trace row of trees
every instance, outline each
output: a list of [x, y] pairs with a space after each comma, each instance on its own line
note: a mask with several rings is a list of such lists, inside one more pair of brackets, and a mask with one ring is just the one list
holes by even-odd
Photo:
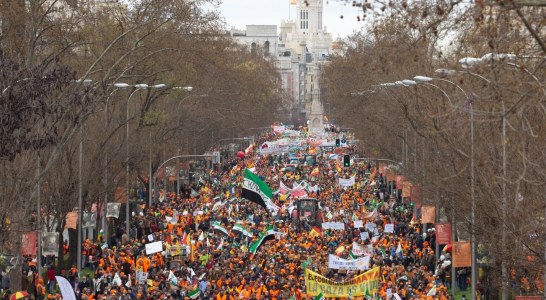
[[[442, 207], [451, 222], [451, 214], [465, 230], [475, 234], [480, 254], [487, 257], [482, 266], [490, 269], [479, 282], [506, 298], [510, 294], [529, 294], [543, 292], [546, 261], [545, 193], [546, 179], [546, 107], [544, 28], [544, 7], [521, 7], [514, 1], [477, 1], [472, 5], [462, 1], [391, 1], [387, 3], [372, 1], [364, 7], [365, 14], [372, 19], [368, 31], [358, 32], [343, 44], [343, 54], [333, 57], [323, 73], [323, 83], [338, 120], [343, 120], [343, 127], [352, 127], [363, 144], [363, 151], [372, 157], [382, 157], [402, 162], [404, 175], [424, 189], [424, 202]], [[420, 81], [381, 85], [404, 80], [412, 80], [419, 75], [434, 78], [427, 82]], [[464, 57], [482, 57], [488, 53], [494, 53], [480, 60], [466, 60], [465, 68], [458, 63]], [[500, 55], [504, 53], [515, 54], [509, 57]], [[438, 73], [439, 68], [450, 69]]]
[[[127, 145], [130, 169], [129, 180], [136, 186], [148, 173], [148, 154], [155, 169], [167, 158], [178, 154], [202, 154], [218, 139], [242, 136], [249, 133], [245, 128], [263, 127], [272, 123], [282, 103], [279, 88], [279, 79], [272, 64], [253, 54], [233, 42], [216, 12], [217, 4], [215, 0], [159, 0], [82, 2], [55, 0], [1, 0], [0, 5], [1, 34], [0, 40], [0, 132], [2, 143], [0, 147], [0, 253], [17, 254], [21, 252], [21, 234], [37, 229], [36, 216], [38, 194], [46, 230], [62, 232], [65, 225], [65, 216], [77, 206], [78, 186], [82, 185], [84, 211], [89, 211], [93, 203], [101, 203], [105, 197], [113, 200], [115, 188], [126, 186], [125, 166]], [[20, 289], [20, 264], [11, 270], [13, 290]], [[129, 111], [129, 141], [125, 138], [126, 110]], [[79, 166], [79, 148], [81, 138], [83, 147], [83, 165]], [[75, 263], [76, 243], [71, 243], [71, 260]], [[134, 84], [149, 84], [149, 88], [135, 89]], [[124, 88], [118, 83], [128, 83], [130, 87]], [[190, 86], [193, 90], [175, 88]], [[84, 180], [79, 180], [79, 169]]]

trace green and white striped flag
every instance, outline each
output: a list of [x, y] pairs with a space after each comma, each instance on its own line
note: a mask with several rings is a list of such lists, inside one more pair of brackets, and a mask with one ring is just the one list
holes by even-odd
[[249, 237], [253, 237], [253, 233], [247, 228], [242, 224], [242, 221], [237, 221], [235, 225], [233, 226], [232, 230], [238, 231], [242, 233], [244, 235]]
[[262, 243], [267, 236], [272, 235], [273, 235], [275, 231], [274, 230], [272, 225], [269, 225], [264, 231], [260, 233], [258, 240], [250, 245], [249, 250], [250, 253], [255, 254], [258, 248]]
[[258, 204], [262, 206], [268, 213], [272, 214], [276, 214], [280, 208], [272, 201], [273, 195], [272, 191], [266, 183], [259, 178], [259, 176], [253, 173], [247, 168], [245, 171], [243, 186], [241, 197]]
[[169, 271], [168, 279], [171, 284], [175, 286], [179, 285], [178, 284], [178, 278], [176, 277], [172, 271]]
[[349, 257], [350, 255], [351, 259], [355, 260], [358, 259], [358, 256], [353, 253], [352, 250], [349, 252]]
[[229, 235], [229, 230], [228, 232], [227, 228], [223, 227], [219, 221], [216, 221], [212, 222], [213, 229], [214, 229], [218, 230], [227, 235]]
[[307, 259], [307, 260], [302, 263], [301, 267], [302, 269], [306, 269], [308, 265], [310, 265], [312, 263], [312, 259], [310, 258]]
[[318, 294], [315, 298], [315, 300], [325, 300], [325, 298], [322, 293], [322, 292]]
[[201, 292], [199, 288], [197, 288], [194, 290], [189, 292], [187, 295], [190, 299], [197, 299], [199, 296]]

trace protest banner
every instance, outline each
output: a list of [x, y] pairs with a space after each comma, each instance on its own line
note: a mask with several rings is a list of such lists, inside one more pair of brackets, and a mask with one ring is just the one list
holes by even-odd
[[445, 224], [435, 224], [436, 239], [436, 243], [439, 245], [446, 245], [451, 243], [451, 237], [452, 233], [451, 228], [451, 224], [447, 223], [443, 223]]
[[354, 223], [354, 228], [359, 228], [363, 227], [363, 221], [361, 220], [355, 220]]
[[57, 232], [46, 232], [42, 233], [42, 255], [47, 256], [57, 256], [59, 247], [59, 233]]
[[121, 205], [120, 203], [107, 203], [107, 212], [106, 217], [111, 218], [118, 218], [119, 216]]
[[422, 202], [422, 191], [421, 187], [416, 185], [412, 185], [411, 190], [411, 196], [410, 194], [411, 201], [415, 203], [420, 205]]
[[350, 260], [341, 258], [337, 256], [330, 254], [328, 262], [328, 268], [332, 269], [347, 270], [360, 270], [360, 271], [369, 269], [370, 261], [370, 257], [366, 256], [361, 258], [355, 259]]
[[338, 230], [344, 230], [345, 228], [344, 223], [340, 222], [324, 222], [326, 223], [322, 223], [322, 229], [327, 230], [327, 229]]
[[341, 187], [350, 187], [354, 185], [355, 183], [355, 177], [357, 176], [353, 176], [347, 179], [340, 178], [339, 177], [338, 182]]
[[394, 224], [385, 224], [385, 227], [384, 232], [387, 233], [394, 233]]
[[452, 251], [453, 255], [453, 262], [452, 260], [453, 267], [471, 267], [471, 249], [470, 242], [457, 242], [453, 243]]
[[333, 298], [353, 296], [360, 296], [371, 295], [377, 292], [379, 287], [380, 268], [376, 267], [347, 281], [339, 282], [334, 281], [308, 269], [305, 270], [305, 282], [307, 295], [312, 296], [318, 296], [321, 292], [324, 297]]
[[35, 231], [30, 231], [32, 232], [27, 232], [23, 233], [22, 237], [22, 241], [21, 250], [23, 255], [28, 256], [36, 255], [37, 251], [37, 232]]
[[422, 224], [429, 223], [435, 223], [435, 206], [429, 206], [423, 205], [421, 209], [421, 216], [422, 214], [421, 222]]
[[351, 252], [355, 255], [357, 256], [361, 256], [368, 255], [368, 256], [373, 254], [373, 247], [370, 243], [370, 245], [363, 246], [357, 243], [358, 242], [353, 242], [352, 248]]
[[396, 188], [398, 189], [402, 189], [403, 187], [403, 183], [405, 180], [405, 176], [400, 175], [396, 175], [394, 180], [396, 181]]
[[77, 228], [78, 218], [78, 213], [76, 212], [68, 212], [66, 216], [65, 229], [75, 229]]
[[85, 212], [83, 213], [82, 222], [82, 228], [95, 228], [96, 226], [96, 224], [97, 214], [92, 212]]
[[157, 242], [153, 242], [151, 243], [145, 244], [146, 255], [148, 255], [163, 251], [162, 241], [158, 241]]
[[75, 300], [77, 299], [75, 294], [74, 289], [71, 284], [65, 277], [61, 276], [55, 276], [56, 281], [60, 291], [63, 299], [68, 300]]

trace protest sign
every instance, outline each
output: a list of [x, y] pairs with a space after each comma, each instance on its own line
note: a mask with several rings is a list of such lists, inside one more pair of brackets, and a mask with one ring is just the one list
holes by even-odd
[[120, 217], [119, 216], [121, 205], [120, 203], [108, 203], [107, 206], [107, 212], [106, 217], [116, 218]]
[[361, 240], [364, 241], [367, 239], [369, 239], [369, 233], [367, 232], [361, 232], [360, 235]]
[[370, 270], [349, 280], [341, 282], [336, 282], [308, 269], [305, 272], [305, 277], [306, 293], [310, 296], [318, 296], [321, 292], [324, 297], [332, 298], [347, 297], [350, 295], [353, 296], [359, 296], [372, 295], [378, 291], [379, 285], [380, 267], [375, 268]]
[[355, 259], [350, 260], [341, 258], [337, 256], [330, 254], [328, 264], [328, 268], [332, 269], [347, 270], [360, 270], [360, 271], [369, 269], [370, 261], [370, 257], [366, 256], [361, 258]]
[[363, 227], [363, 221], [361, 220], [355, 220], [354, 223], [354, 228], [359, 228]]
[[148, 255], [163, 251], [162, 242], [160, 241], [156, 241], [158, 242], [154, 242], [146, 244], [145, 245], [146, 255]]
[[47, 256], [57, 256], [59, 247], [59, 233], [57, 232], [46, 232], [42, 233], [42, 255]]
[[385, 227], [384, 232], [387, 233], [394, 233], [394, 224], [385, 224]]
[[324, 222], [326, 223], [322, 223], [322, 229], [327, 230], [327, 229], [338, 230], [344, 230], [345, 228], [344, 223], [340, 222]]
[[340, 178], [339, 177], [338, 182], [341, 187], [350, 187], [354, 185], [355, 183], [355, 176], [353, 176], [347, 179]]

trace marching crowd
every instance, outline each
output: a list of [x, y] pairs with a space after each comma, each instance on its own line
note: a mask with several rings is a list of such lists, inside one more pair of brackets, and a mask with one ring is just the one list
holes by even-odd
[[[334, 281], [347, 280], [365, 271], [328, 268], [329, 253], [347, 259], [351, 258], [355, 244], [369, 250], [370, 261], [369, 268], [380, 267], [379, 286], [373, 295], [347, 296], [353, 299], [451, 299], [446, 290], [450, 283], [450, 253], [438, 257], [435, 251], [435, 231], [430, 229], [425, 233], [416, 213], [417, 209], [408, 199], [402, 199], [399, 191], [373, 162], [352, 162], [349, 167], [343, 166], [339, 158], [346, 154], [354, 154], [351, 146], [326, 151], [317, 147], [303, 147], [298, 154], [316, 154], [316, 163], [288, 167], [289, 154], [260, 154], [250, 149], [245, 156], [226, 162], [219, 168], [210, 171], [195, 182], [182, 188], [179, 196], [173, 193], [154, 201], [151, 207], [144, 206], [131, 220], [133, 231], [128, 237], [121, 226], [114, 231], [108, 241], [85, 241], [82, 248], [86, 260], [84, 266], [93, 270], [93, 276], [78, 278], [75, 268], [65, 273], [80, 299], [210, 299], [218, 300], [239, 299], [316, 299], [306, 294], [305, 267]], [[255, 203], [241, 197], [245, 169], [250, 169], [264, 181], [274, 192], [273, 200], [280, 208], [276, 214]], [[297, 197], [282, 190], [281, 181], [286, 187], [305, 186], [305, 197], [318, 199], [319, 223], [314, 223], [295, 214]], [[49, 276], [36, 281], [38, 297], [42, 299], [59, 297], [47, 283], [55, 280]], [[320, 222], [342, 222], [345, 226], [340, 230], [322, 228]], [[161, 241], [163, 245], [162, 251], [147, 253], [146, 244]], [[262, 232], [273, 227], [274, 233], [255, 246]], [[279, 138], [275, 133], [267, 133], [256, 145]], [[340, 185], [337, 178], [354, 178], [354, 184], [347, 186]], [[385, 224], [395, 224], [392, 232], [385, 232]], [[372, 226], [356, 226], [355, 221], [376, 224]]]

